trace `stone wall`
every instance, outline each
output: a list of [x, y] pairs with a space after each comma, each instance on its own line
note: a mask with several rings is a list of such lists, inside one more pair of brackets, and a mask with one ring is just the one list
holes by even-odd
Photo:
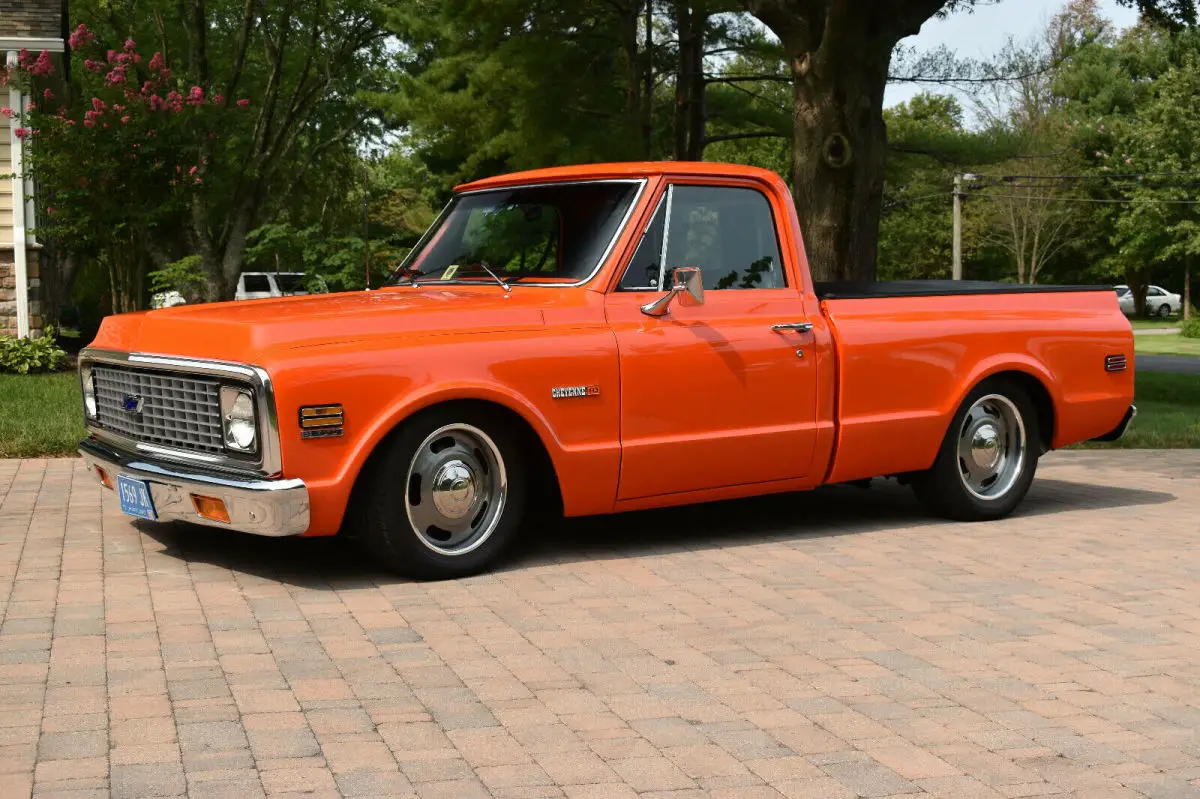
[[15, 336], [17, 332], [15, 278], [15, 266], [13, 262], [13, 250], [0, 248], [0, 336]]
[[[17, 332], [16, 275], [12, 249], [0, 248], [0, 336], [15, 336]], [[27, 253], [27, 264], [29, 295], [29, 317], [31, 337], [37, 338], [42, 334], [43, 326], [39, 296], [40, 283], [38, 267], [38, 251], [30, 249]]]
[[0, 37], [58, 38], [62, 36], [62, 0], [0, 0]]

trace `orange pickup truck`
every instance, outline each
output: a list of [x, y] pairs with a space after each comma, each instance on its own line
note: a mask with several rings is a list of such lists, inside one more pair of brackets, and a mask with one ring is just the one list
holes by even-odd
[[464, 184], [387, 285], [361, 292], [187, 306], [108, 317], [79, 363], [88, 434], [80, 453], [127, 514], [156, 520], [181, 520], [269, 536], [350, 534], [390, 568], [418, 577], [443, 578], [477, 572], [493, 564], [532, 513], [548, 509], [574, 517], [803, 489], [882, 476], [910, 483], [930, 512], [958, 520], [991, 520], [1013, 512], [1028, 490], [1040, 455], [1072, 443], [1121, 437], [1134, 415], [1133, 334], [1111, 288], [938, 281], [849, 284], [812, 282], [790, 190], [772, 171], [712, 163], [633, 163], [545, 169]]

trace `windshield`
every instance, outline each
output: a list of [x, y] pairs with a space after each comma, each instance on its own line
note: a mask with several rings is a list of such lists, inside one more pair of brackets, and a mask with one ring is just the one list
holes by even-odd
[[420, 279], [445, 281], [472, 280], [495, 281], [487, 272], [488, 268], [506, 283], [526, 278], [547, 282], [579, 282], [593, 275], [631, 206], [640, 185], [634, 181], [526, 186], [456, 196], [435, 227], [429, 231], [393, 277], [391, 283], [416, 275]]

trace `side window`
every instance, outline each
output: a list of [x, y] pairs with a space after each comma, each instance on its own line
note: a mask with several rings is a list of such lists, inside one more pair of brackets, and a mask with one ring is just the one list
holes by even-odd
[[243, 276], [245, 290], [247, 293], [258, 292], [270, 292], [271, 289], [270, 284], [266, 275], [257, 275], [247, 274]]
[[761, 192], [748, 188], [697, 186], [675, 186], [672, 196], [666, 262], [668, 270], [680, 266], [700, 267], [705, 290], [769, 288], [779, 288], [786, 285], [775, 225], [768, 201]]
[[1153, 287], [1148, 290], [1147, 295], [1150, 296], [1161, 296], [1165, 293], [1156, 287]]
[[[654, 290], [671, 285], [671, 269], [682, 266], [695, 266], [701, 269], [705, 290], [779, 288], [787, 285], [774, 221], [768, 200], [761, 192], [749, 188], [687, 185], [674, 185], [662, 202], [621, 282], [623, 290]], [[665, 259], [661, 258], [663, 233], [667, 236]], [[663, 222], [669, 211], [669, 225]]]

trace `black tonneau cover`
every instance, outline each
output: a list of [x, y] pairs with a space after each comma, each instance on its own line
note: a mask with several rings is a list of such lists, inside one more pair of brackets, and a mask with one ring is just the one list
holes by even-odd
[[962, 280], [902, 280], [877, 282], [855, 281], [815, 282], [815, 290], [819, 299], [858, 299], [989, 294], [1048, 293], [1095, 291], [1114, 291], [1113, 287], [1108, 285], [1031, 285], [988, 281]]

